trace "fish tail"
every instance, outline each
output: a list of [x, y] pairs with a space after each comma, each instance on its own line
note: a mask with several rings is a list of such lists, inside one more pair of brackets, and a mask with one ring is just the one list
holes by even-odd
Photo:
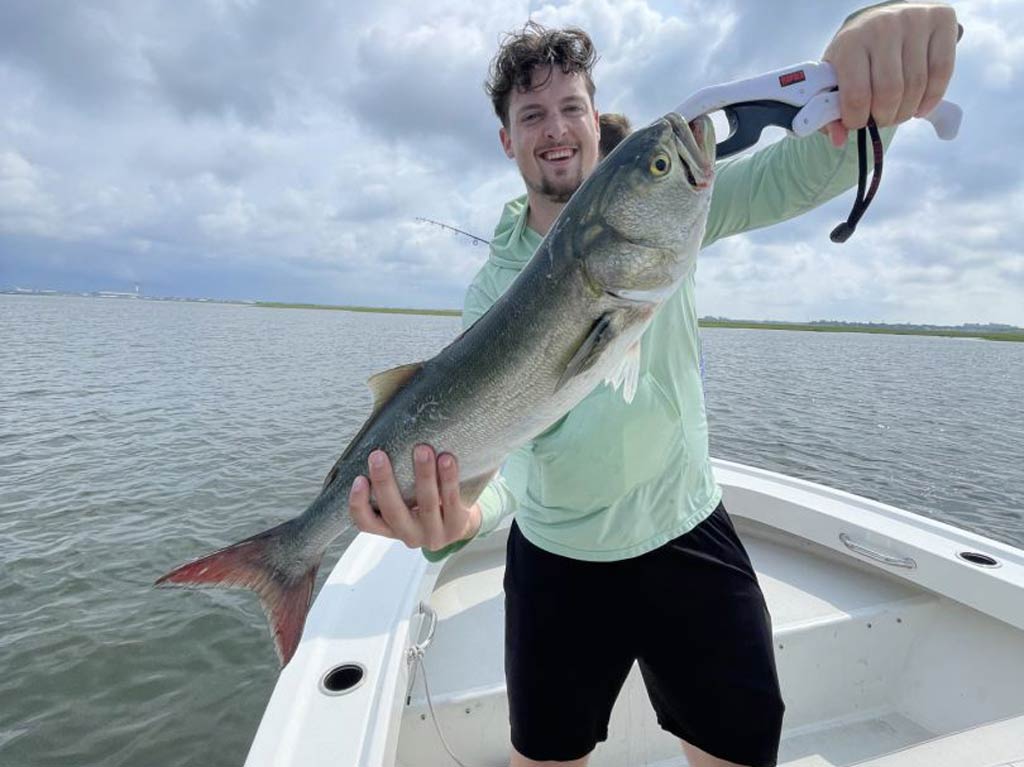
[[323, 554], [322, 550], [310, 559], [303, 558], [294, 544], [296, 520], [292, 520], [181, 566], [164, 575], [155, 582], [156, 586], [190, 585], [203, 587], [246, 588], [256, 592], [266, 615], [282, 667], [287, 664], [296, 651], [311, 603], [316, 574]]

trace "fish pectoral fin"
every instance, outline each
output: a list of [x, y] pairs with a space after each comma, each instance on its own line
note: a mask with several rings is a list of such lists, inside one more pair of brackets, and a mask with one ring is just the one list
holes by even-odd
[[592, 368], [619, 334], [613, 324], [616, 312], [606, 312], [595, 322], [587, 336], [570, 360], [565, 370], [556, 385], [555, 391], [559, 391], [568, 381]]
[[367, 383], [374, 397], [373, 414], [412, 378], [423, 366], [422, 361], [399, 366], [376, 374], [369, 378]]
[[637, 340], [634, 344], [630, 346], [619, 368], [605, 379], [606, 383], [616, 390], [623, 387], [622, 393], [625, 401], [628, 405], [633, 401], [637, 388], [640, 371], [641, 349], [641, 341]]

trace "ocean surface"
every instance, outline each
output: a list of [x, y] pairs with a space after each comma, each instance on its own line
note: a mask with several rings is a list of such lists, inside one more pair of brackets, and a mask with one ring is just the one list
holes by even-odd
[[[0, 766], [47, 765], [240, 765], [276, 679], [277, 663], [258, 602], [247, 593], [153, 589], [153, 580], [176, 565], [299, 514], [316, 494], [328, 470], [367, 415], [371, 400], [364, 382], [375, 371], [434, 355], [459, 331], [457, 318], [258, 308], [235, 305], [0, 295]], [[712, 454], [842, 488], [1024, 547], [1024, 423], [1020, 396], [1024, 373], [1024, 344], [941, 338], [708, 328], [703, 335]], [[321, 581], [345, 546], [334, 546], [321, 572]]]

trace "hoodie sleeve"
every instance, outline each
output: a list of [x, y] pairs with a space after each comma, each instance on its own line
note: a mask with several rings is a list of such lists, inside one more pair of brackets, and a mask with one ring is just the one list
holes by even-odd
[[[718, 164], [703, 247], [708, 246], [719, 239], [774, 224], [802, 214], [824, 203], [856, 185], [858, 176], [858, 156], [855, 130], [843, 147], [833, 147], [827, 136], [818, 133], [804, 138], [785, 138], [757, 152], [728, 159]], [[895, 127], [879, 129], [883, 144], [887, 148], [895, 132]], [[869, 174], [873, 169], [873, 158], [868, 152]]]
[[[476, 536], [485, 536], [495, 530], [503, 518], [514, 513], [518, 504], [517, 497], [510, 486], [509, 477], [523, 475], [528, 466], [529, 446], [519, 449], [510, 455], [500, 471], [483, 490], [477, 500], [481, 510], [481, 527]], [[482, 278], [490, 265], [486, 265], [467, 290], [462, 317], [462, 326], [465, 330], [484, 314], [498, 298], [497, 291], [487, 289]], [[455, 542], [444, 548], [433, 552], [423, 549], [423, 554], [428, 561], [438, 562], [462, 548], [473, 539]]]

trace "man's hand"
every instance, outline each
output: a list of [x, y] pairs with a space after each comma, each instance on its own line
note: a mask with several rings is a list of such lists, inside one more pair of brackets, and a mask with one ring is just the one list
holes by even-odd
[[879, 126], [894, 125], [929, 112], [941, 101], [953, 73], [958, 29], [956, 12], [949, 6], [923, 3], [889, 5], [865, 11], [843, 26], [830, 43], [822, 57], [836, 68], [839, 89], [841, 120], [826, 126], [833, 144], [840, 147], [848, 138], [848, 132], [865, 126], [870, 115]]
[[[433, 449], [426, 445], [417, 445], [414, 451], [414, 468], [417, 503], [412, 510], [404, 503], [387, 455], [378, 449], [369, 456], [369, 483], [363, 475], [356, 478], [351, 489], [349, 503], [350, 514], [357, 528], [362, 531], [400, 540], [409, 548], [424, 548], [430, 551], [437, 551], [454, 542], [472, 538], [480, 530], [481, 512], [478, 504], [467, 507], [461, 502], [457, 462], [453, 456], [446, 453], [436, 458]], [[371, 488], [381, 514], [376, 513], [370, 503]]]

